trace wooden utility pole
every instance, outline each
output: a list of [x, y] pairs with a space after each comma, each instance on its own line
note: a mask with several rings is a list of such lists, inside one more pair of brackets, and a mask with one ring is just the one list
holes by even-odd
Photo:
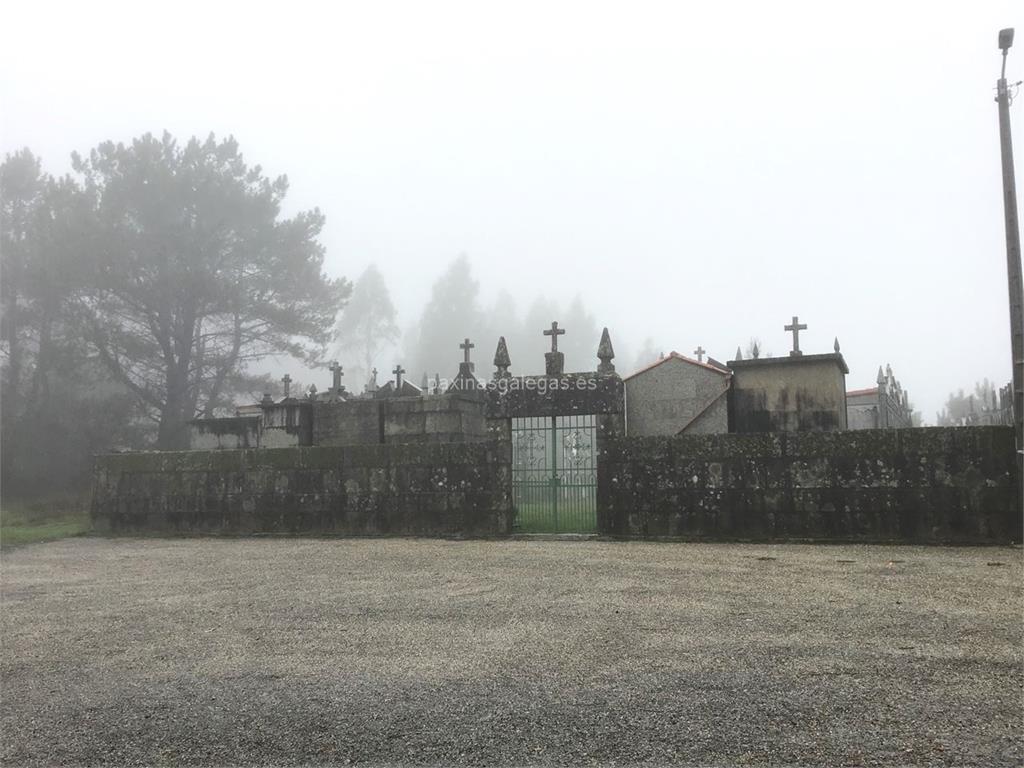
[[1013, 407], [1013, 415], [1016, 433], [1016, 445], [1019, 456], [1024, 449], [1024, 427], [1021, 422], [1024, 417], [1024, 318], [1020, 240], [1009, 109], [1010, 97], [1005, 74], [1007, 53], [1013, 42], [1013, 28], [999, 31], [999, 46], [1002, 51], [1002, 67], [1001, 76], [997, 83], [997, 97], [999, 120], [1005, 224], [1011, 336]]

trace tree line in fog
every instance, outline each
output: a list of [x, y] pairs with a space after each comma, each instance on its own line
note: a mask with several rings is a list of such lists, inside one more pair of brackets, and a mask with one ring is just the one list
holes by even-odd
[[[30, 148], [7, 155], [0, 169], [0, 398], [3, 420], [0, 473], [5, 497], [87, 486], [93, 454], [109, 450], [186, 448], [190, 419], [232, 413], [237, 404], [256, 401], [264, 391], [279, 391], [259, 365], [267, 356], [290, 356], [311, 369], [322, 368], [335, 356], [345, 364], [349, 389], [359, 393], [375, 366], [383, 382], [398, 361], [417, 384], [423, 375], [453, 377], [461, 359], [460, 341], [470, 336], [478, 375], [488, 377], [497, 337], [505, 335], [516, 373], [541, 373], [549, 340], [540, 334], [555, 319], [570, 332], [559, 340], [569, 370], [593, 370], [601, 328], [579, 297], [565, 307], [539, 297], [520, 307], [505, 291], [485, 307], [468, 257], [456, 257], [437, 280], [425, 308], [403, 332], [381, 272], [372, 266], [354, 281], [326, 275], [320, 235], [326, 219], [318, 208], [285, 218], [281, 208], [288, 191], [287, 177], [267, 178], [260, 166], [247, 164], [235, 139], [193, 138], [182, 144], [166, 133], [160, 137], [147, 134], [127, 143], [104, 142], [85, 155], [72, 155], [72, 173], [59, 177], [48, 174]], [[639, 357], [657, 356], [650, 341]]]

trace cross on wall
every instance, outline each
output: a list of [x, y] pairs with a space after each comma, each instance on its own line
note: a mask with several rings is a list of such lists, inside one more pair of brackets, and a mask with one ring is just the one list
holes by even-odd
[[799, 347], [799, 331], [807, 329], [808, 325], [799, 323], [798, 316], [793, 316], [791, 324], [784, 326], [784, 330], [793, 333], [793, 349], [790, 353], [790, 356], [799, 356], [803, 354]]
[[470, 356], [470, 350], [475, 348], [475, 344], [471, 343], [469, 338], [467, 337], [462, 344], [459, 345], [460, 349], [464, 349], [464, 363], [471, 363]]
[[551, 352], [554, 353], [558, 351], [557, 344], [557, 337], [566, 333], [565, 329], [559, 329], [557, 321], [553, 321], [550, 330], [544, 330], [542, 335], [550, 336], [552, 345]]
[[343, 367], [337, 361], [333, 361], [329, 368], [333, 375], [333, 388], [335, 392], [340, 392], [341, 384], [341, 379], [344, 374], [343, 371]]

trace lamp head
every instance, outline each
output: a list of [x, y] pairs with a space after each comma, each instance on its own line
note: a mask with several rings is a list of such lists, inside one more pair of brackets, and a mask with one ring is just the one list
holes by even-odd
[[999, 31], [999, 42], [998, 47], [1005, 53], [1013, 45], [1014, 32], [1014, 28], [1009, 28]]

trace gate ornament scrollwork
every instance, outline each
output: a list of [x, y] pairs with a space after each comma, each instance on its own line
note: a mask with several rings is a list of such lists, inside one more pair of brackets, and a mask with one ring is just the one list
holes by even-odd
[[573, 415], [512, 418], [511, 425], [513, 455], [512, 476], [512, 497], [515, 513], [515, 526], [519, 531], [534, 533], [588, 533], [596, 530], [596, 416], [590, 415]]
[[546, 443], [542, 434], [535, 431], [525, 431], [517, 435], [514, 453], [518, 465], [527, 468], [543, 469], [546, 464]]
[[563, 456], [567, 464], [571, 464], [578, 467], [585, 464], [589, 464], [592, 454], [592, 446], [590, 440], [579, 430], [575, 430], [566, 434], [563, 440]]

